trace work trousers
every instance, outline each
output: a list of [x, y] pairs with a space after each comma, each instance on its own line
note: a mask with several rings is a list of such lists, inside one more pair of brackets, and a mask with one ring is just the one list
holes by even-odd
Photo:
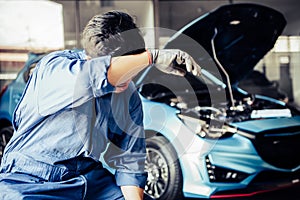
[[[28, 173], [22, 173], [22, 170], [15, 169], [21, 166], [13, 166], [10, 170], [2, 171], [0, 174], [0, 200], [18, 200], [22, 199], [35, 200], [80, 200], [84, 199], [89, 200], [124, 200], [120, 187], [116, 185], [114, 176], [109, 171], [103, 167], [101, 163], [97, 162], [90, 158], [78, 157], [57, 164], [50, 169], [52, 165], [46, 165], [41, 167], [46, 167], [44, 171], [52, 174], [45, 174], [38, 177]], [[25, 168], [31, 167], [33, 172], [42, 166], [34, 166], [34, 162], [30, 162], [31, 166], [26, 166]], [[67, 169], [63, 174], [54, 169], [57, 166], [62, 169]], [[49, 180], [45, 180], [45, 177], [50, 177]]]

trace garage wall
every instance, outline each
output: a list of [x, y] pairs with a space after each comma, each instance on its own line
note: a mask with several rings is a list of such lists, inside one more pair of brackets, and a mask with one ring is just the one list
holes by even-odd
[[140, 1], [126, 1], [128, 0], [120, 1], [116, 0], [106, 1], [75, 1], [55, 0], [55, 2], [59, 3], [63, 6], [64, 20], [65, 42], [66, 48], [81, 48], [80, 39], [80, 35], [88, 21], [95, 15], [103, 13], [108, 11], [115, 10], [120, 10], [129, 13], [135, 19], [138, 26], [141, 27], [153, 27], [154, 25], [153, 3], [152, 0]]

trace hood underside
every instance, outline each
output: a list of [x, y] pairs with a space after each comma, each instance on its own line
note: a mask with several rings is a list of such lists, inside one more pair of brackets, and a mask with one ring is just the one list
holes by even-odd
[[[286, 24], [284, 16], [279, 12], [271, 8], [255, 4], [229, 4], [221, 7], [194, 20], [179, 30], [179, 32], [171, 38], [165, 46], [165, 48], [178, 48], [190, 53], [201, 66], [214, 74], [218, 74], [220, 70], [216, 65], [206, 64], [206, 61], [213, 59], [213, 49], [215, 49], [216, 55], [218, 60], [225, 69], [229, 76], [232, 84], [234, 84], [245, 77], [265, 55], [269, 51], [272, 49], [277, 39], [282, 32]], [[206, 54], [196, 46], [199, 45], [205, 49], [209, 55]], [[212, 40], [213, 38], [214, 48], [212, 48]], [[215, 64], [217, 61], [214, 58]], [[225, 75], [221, 73], [223, 77]], [[189, 40], [186, 39], [188, 36]]]

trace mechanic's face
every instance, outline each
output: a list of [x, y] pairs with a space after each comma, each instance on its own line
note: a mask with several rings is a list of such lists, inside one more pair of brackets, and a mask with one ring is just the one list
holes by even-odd
[[115, 91], [113, 92], [117, 93], [120, 93], [124, 91], [128, 88], [129, 84], [131, 81], [131, 79], [127, 81], [118, 85], [115, 87]]

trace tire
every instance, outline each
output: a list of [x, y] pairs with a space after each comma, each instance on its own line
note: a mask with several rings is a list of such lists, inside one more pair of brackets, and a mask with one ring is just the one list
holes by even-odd
[[0, 130], [0, 164], [1, 162], [2, 157], [4, 150], [4, 149], [6, 146], [8, 142], [11, 138], [13, 134], [13, 127], [11, 126], [7, 126], [9, 127], [2, 127]]
[[146, 140], [146, 147], [147, 155], [146, 164], [145, 168], [148, 173], [148, 177], [145, 189], [146, 196], [150, 197], [157, 200], [171, 200], [175, 199], [178, 200], [183, 198], [182, 191], [183, 179], [181, 169], [175, 149], [172, 145], [165, 137], [161, 136], [155, 136]]

